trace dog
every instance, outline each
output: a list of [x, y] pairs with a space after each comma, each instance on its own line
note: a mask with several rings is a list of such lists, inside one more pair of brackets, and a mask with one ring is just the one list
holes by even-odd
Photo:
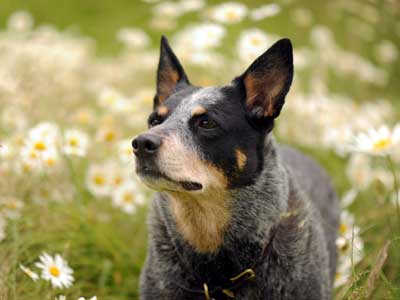
[[248, 69], [229, 84], [221, 87], [198, 87], [191, 84], [181, 64], [164, 35], [161, 40], [154, 108], [148, 119], [149, 130], [137, 136], [132, 142], [138, 176], [143, 183], [158, 192], [151, 204], [148, 220], [149, 232], [148, 253], [140, 278], [140, 296], [142, 300], [201, 299], [273, 299], [320, 300], [331, 299], [336, 265], [336, 240], [340, 211], [336, 195], [327, 173], [310, 158], [291, 148], [277, 143], [272, 134], [275, 120], [279, 115], [292, 82], [293, 74], [293, 49], [289, 39], [279, 40], [252, 63]]

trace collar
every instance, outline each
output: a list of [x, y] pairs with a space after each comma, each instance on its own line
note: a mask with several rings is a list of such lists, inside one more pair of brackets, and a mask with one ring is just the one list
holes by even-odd
[[192, 289], [185, 286], [178, 282], [174, 281], [172, 283], [182, 290], [183, 290], [194, 295], [204, 296], [206, 300], [229, 299], [233, 299], [235, 296], [235, 292], [236, 292], [247, 283], [257, 277], [257, 270], [260, 265], [267, 260], [270, 255], [272, 251], [272, 247], [273, 241], [276, 235], [278, 225], [274, 225], [269, 232], [268, 238], [265, 243], [259, 257], [253, 264], [250, 268], [246, 269], [240, 273], [235, 276], [230, 278], [226, 285], [222, 286], [214, 286], [204, 281], [202, 288], [196, 289]]

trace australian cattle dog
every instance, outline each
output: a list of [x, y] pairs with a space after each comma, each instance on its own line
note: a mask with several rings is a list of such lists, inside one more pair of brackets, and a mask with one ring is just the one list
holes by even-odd
[[149, 130], [137, 136], [132, 142], [138, 177], [149, 187], [157, 191], [149, 212], [149, 237], [147, 258], [141, 274], [140, 294], [142, 300], [164, 300], [229, 299], [254, 300], [263, 299], [324, 300], [331, 299], [336, 265], [336, 252], [335, 243], [340, 213], [337, 199], [327, 174], [310, 158], [287, 146], [279, 145], [273, 137], [272, 130], [283, 106], [293, 78], [293, 54], [290, 39], [279, 40], [252, 63], [244, 73], [225, 86], [199, 87], [191, 84], [181, 64], [164, 36], [161, 41], [154, 109], [148, 119]]

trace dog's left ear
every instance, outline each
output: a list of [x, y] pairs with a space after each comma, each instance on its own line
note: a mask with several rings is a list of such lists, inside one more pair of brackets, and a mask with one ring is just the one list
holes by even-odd
[[166, 37], [162, 36], [161, 40], [160, 49], [160, 55], [157, 73], [157, 93], [154, 100], [154, 107], [156, 107], [160, 104], [167, 98], [172, 95], [179, 85], [190, 84], [185, 72], [178, 59], [172, 50], [170, 46]]
[[244, 86], [246, 98], [245, 103], [251, 115], [257, 119], [268, 118], [274, 119], [279, 115], [292, 81], [293, 75], [293, 54], [292, 45], [289, 39], [281, 39], [272, 46], [252, 63], [245, 73], [234, 81], [240, 80], [243, 88]]

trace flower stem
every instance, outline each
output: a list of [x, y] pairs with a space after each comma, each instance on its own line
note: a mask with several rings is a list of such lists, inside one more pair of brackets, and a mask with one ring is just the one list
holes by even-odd
[[396, 171], [396, 167], [393, 161], [389, 155], [386, 156], [389, 167], [390, 170], [393, 176], [393, 182], [395, 197], [395, 203], [397, 216], [399, 229], [400, 229], [400, 210], [399, 191], [399, 184], [397, 175]]

